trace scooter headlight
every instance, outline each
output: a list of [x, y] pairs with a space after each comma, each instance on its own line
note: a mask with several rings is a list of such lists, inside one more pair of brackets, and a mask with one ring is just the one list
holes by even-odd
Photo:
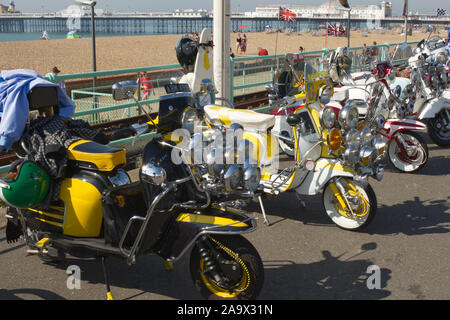
[[343, 155], [344, 162], [349, 165], [354, 165], [358, 162], [359, 158], [359, 143], [351, 143], [353, 144], [349, 144], [345, 151]]
[[259, 168], [255, 166], [251, 166], [246, 169], [244, 173], [244, 185], [246, 189], [252, 191], [256, 191], [258, 188], [260, 184], [261, 176], [260, 172], [260, 168]]
[[357, 107], [350, 101], [349, 101], [344, 108], [340, 111], [339, 116], [339, 123], [341, 127], [347, 130], [352, 128], [356, 128], [358, 124], [359, 118], [358, 120], [359, 115]]
[[360, 133], [357, 129], [351, 129], [350, 132], [349, 130], [345, 136], [345, 142], [347, 145], [354, 144], [354, 143], [359, 144], [361, 140]]
[[329, 148], [333, 151], [334, 151], [338, 150], [341, 146], [342, 142], [342, 134], [340, 129], [336, 128], [330, 130], [327, 140]]
[[373, 138], [373, 135], [371, 130], [369, 127], [365, 126], [361, 131], [360, 136], [362, 145], [363, 144], [370, 144]]
[[326, 85], [322, 85], [324, 86], [321, 86], [318, 93], [319, 101], [322, 105], [328, 104], [330, 101], [333, 94], [333, 90], [330, 86]]
[[225, 190], [228, 192], [230, 192], [237, 189], [239, 186], [241, 182], [242, 178], [242, 167], [236, 164], [234, 164], [229, 167], [224, 176]]
[[363, 165], [367, 167], [368, 166], [372, 163], [374, 155], [376, 155], [376, 151], [373, 147], [366, 145], [361, 150], [359, 156], [360, 156], [360, 160]]
[[379, 157], [380, 156], [385, 156], [387, 152], [388, 140], [380, 135], [377, 135], [373, 138], [372, 145], [375, 149]]
[[195, 126], [198, 121], [199, 121], [196, 109], [192, 108], [188, 108], [183, 114], [181, 119], [182, 127], [190, 132], [191, 134], [194, 133]]
[[334, 127], [336, 123], [336, 114], [333, 108], [329, 107], [326, 107], [321, 110], [321, 111], [320, 117], [322, 124], [326, 129], [330, 129]]

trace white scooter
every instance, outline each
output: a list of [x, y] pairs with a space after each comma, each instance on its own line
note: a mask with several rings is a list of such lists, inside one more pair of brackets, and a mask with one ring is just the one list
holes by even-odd
[[[351, 65], [343, 66], [339, 64], [339, 58], [337, 62], [335, 77], [341, 83], [351, 82], [352, 84], [336, 88], [337, 93], [333, 97], [334, 101], [327, 104], [339, 110], [349, 100], [357, 106], [361, 117], [366, 118], [366, 114], [375, 108], [382, 111], [380, 120], [384, 123], [378, 132], [389, 140], [389, 146], [388, 153], [390, 161], [397, 170], [404, 172], [415, 172], [419, 170], [428, 162], [428, 150], [425, 140], [416, 132], [426, 130], [426, 125], [417, 119], [411, 108], [416, 100], [415, 93], [411, 85], [402, 83], [401, 79], [396, 80], [394, 67], [388, 62], [378, 63], [371, 74], [362, 74], [355, 80], [347, 73]], [[382, 98], [377, 101], [369, 101], [373, 90], [378, 90], [382, 95], [374, 94]], [[366, 100], [370, 102], [371, 110], [366, 109]], [[338, 54], [345, 54], [344, 50], [337, 49]], [[384, 108], [377, 107], [384, 104]], [[404, 87], [403, 91], [401, 83]]]

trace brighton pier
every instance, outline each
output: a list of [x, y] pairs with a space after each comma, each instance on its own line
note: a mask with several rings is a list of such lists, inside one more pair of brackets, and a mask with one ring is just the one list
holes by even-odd
[[[189, 17], [167, 16], [163, 17], [133, 14], [126, 15], [96, 16], [95, 21], [96, 32], [110, 33], [139, 34], [177, 34], [199, 32], [204, 28], [213, 28], [213, 19], [211, 15], [200, 17]], [[346, 25], [347, 21], [346, 17], [332, 17], [328, 19], [324, 17], [297, 17], [295, 22], [281, 21], [274, 17], [270, 18], [262, 17], [247, 17], [235, 15], [231, 19], [231, 29], [234, 33], [239, 31], [241, 26], [245, 26], [244, 32], [263, 32], [269, 24], [273, 28], [288, 28], [293, 31], [316, 30], [319, 26], [328, 23], [339, 23]], [[41, 32], [45, 30], [49, 32], [68, 32], [68, 20], [73, 18], [51, 15], [22, 15], [10, 14], [8, 15], [0, 15], [0, 32], [7, 33]], [[448, 18], [428, 17], [415, 18], [411, 17], [408, 23], [416, 25], [426, 25], [431, 24], [448, 25]], [[404, 24], [404, 20], [400, 17], [388, 17], [376, 21], [379, 27], [388, 28], [392, 25]], [[90, 16], [79, 17], [79, 32], [91, 32]], [[367, 19], [357, 18], [351, 18], [351, 29], [364, 29], [367, 25]]]

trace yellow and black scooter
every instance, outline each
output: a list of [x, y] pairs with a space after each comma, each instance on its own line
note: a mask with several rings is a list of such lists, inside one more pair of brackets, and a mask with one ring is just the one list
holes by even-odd
[[[214, 205], [208, 193], [196, 181], [189, 166], [172, 164], [170, 157], [172, 149], [161, 142], [162, 138], [156, 137], [145, 146], [139, 182], [131, 183], [129, 176], [123, 169], [126, 163], [125, 150], [106, 146], [92, 141], [81, 140], [74, 143], [67, 149], [68, 167], [66, 177], [62, 180], [59, 199], [43, 209], [42, 202], [49, 189], [48, 175], [32, 161], [33, 157], [30, 151], [21, 164], [14, 167], [7, 177], [0, 179], [0, 196], [8, 205], [8, 241], [15, 241], [22, 234], [30, 251], [37, 253], [42, 259], [56, 261], [64, 259], [65, 255], [100, 258], [104, 266], [105, 258], [111, 256], [125, 258], [130, 265], [135, 264], [137, 257], [146, 254], [155, 254], [163, 258], [167, 269], [191, 248], [190, 265], [191, 276], [198, 291], [206, 298], [239, 299], [253, 299], [257, 297], [262, 287], [264, 275], [262, 262], [256, 249], [242, 235], [255, 230], [256, 222], [243, 211]], [[187, 96], [172, 102], [170, 110], [161, 106], [158, 127], [164, 135], [180, 126], [180, 106], [192, 105]], [[40, 110], [41, 116], [57, 112], [57, 97], [49, 95], [45, 88], [36, 88], [30, 99], [30, 109]], [[131, 90], [125, 85], [116, 86], [113, 91], [116, 100], [126, 99]], [[24, 187], [36, 193], [36, 197], [20, 200], [19, 194]], [[108, 299], [113, 299], [108, 282], [104, 268]], [[22, 139], [23, 150], [28, 150], [26, 142]]]

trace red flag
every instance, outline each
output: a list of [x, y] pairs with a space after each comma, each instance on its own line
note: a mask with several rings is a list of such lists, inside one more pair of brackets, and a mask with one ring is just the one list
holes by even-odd
[[282, 20], [296, 22], [295, 18], [297, 17], [296, 14], [288, 9], [285, 9], [281, 7], [280, 6], [279, 19]]

